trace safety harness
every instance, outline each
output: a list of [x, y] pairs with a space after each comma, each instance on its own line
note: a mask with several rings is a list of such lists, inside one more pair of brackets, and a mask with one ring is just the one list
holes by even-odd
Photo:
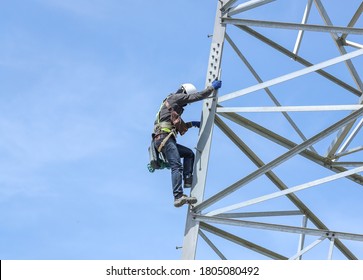
[[[170, 104], [167, 100], [167, 97], [162, 103], [156, 115], [156, 119], [154, 128], [154, 132], [152, 136], [152, 141], [149, 150], [150, 162], [148, 166], [149, 171], [152, 172], [156, 169], [170, 168], [169, 164], [163, 155], [161, 151], [162, 149], [170, 138], [172, 135], [176, 138], [178, 131], [182, 135], [189, 129], [178, 113], [172, 108]], [[160, 122], [160, 115], [161, 109], [165, 105], [167, 109], [171, 112], [170, 122]], [[167, 133], [167, 135], [160, 144], [156, 150], [155, 146], [155, 139], [158, 135]]]
[[[154, 133], [155, 131], [157, 135], [159, 132], [164, 133], [162, 132], [168, 133], [167, 137], [164, 139], [158, 149], [159, 153], [169, 138], [172, 136], [176, 137], [178, 132], [182, 135], [183, 135], [187, 132], [188, 128], [186, 124], [179, 115], [170, 104], [166, 98], [161, 105], [159, 110], [156, 116], [157, 120], [156, 123], [156, 127], [154, 127]], [[161, 110], [164, 105], [165, 105], [168, 110], [169, 110], [171, 114], [170, 118], [170, 122], [160, 122], [160, 114]]]
[[163, 106], [165, 105], [169, 111], [173, 110], [166, 98], [162, 103], [157, 114], [156, 115], [156, 124], [154, 127], [154, 132], [156, 136], [161, 133], [168, 133], [168, 134], [163, 140], [157, 149], [157, 150], [160, 154], [162, 149], [165, 145], [165, 144], [171, 136], [177, 137], [175, 136], [177, 135], [175, 126], [171, 124], [173, 123], [167, 122], [160, 122], [160, 113]]

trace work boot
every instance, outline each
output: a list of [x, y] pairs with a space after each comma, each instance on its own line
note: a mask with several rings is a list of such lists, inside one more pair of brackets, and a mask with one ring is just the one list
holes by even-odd
[[184, 194], [180, 196], [177, 199], [177, 196], [174, 200], [174, 206], [176, 207], [180, 207], [184, 205], [186, 202], [187, 204], [187, 196]]
[[176, 207], [180, 207], [187, 203], [189, 204], [193, 204], [197, 203], [197, 199], [194, 197], [188, 197], [188, 196], [184, 194], [179, 197], [180, 198], [175, 198], [174, 202], [174, 206]]
[[184, 178], [184, 188], [191, 188], [193, 180], [193, 176], [191, 175], [187, 176]]
[[197, 203], [197, 198], [195, 197], [186, 197], [187, 201], [187, 203], [192, 205], [193, 204]]

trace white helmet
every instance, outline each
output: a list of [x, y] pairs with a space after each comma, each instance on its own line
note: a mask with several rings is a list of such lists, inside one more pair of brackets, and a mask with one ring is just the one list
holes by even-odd
[[197, 93], [197, 89], [196, 88], [193, 84], [187, 83], [181, 85], [182, 89], [184, 89], [184, 92], [187, 94], [192, 94]]

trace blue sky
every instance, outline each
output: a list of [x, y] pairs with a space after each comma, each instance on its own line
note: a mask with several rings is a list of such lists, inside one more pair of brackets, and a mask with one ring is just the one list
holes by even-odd
[[[0, 259], [180, 259], [180, 251], [175, 248], [182, 245], [186, 213], [186, 208], [179, 209], [173, 208], [169, 172], [163, 171], [150, 174], [147, 170], [148, 155], [147, 150], [153, 125], [153, 119], [162, 99], [184, 82], [194, 83], [200, 90], [204, 87], [210, 44], [208, 36], [213, 30], [216, 1], [204, 0], [147, 1], [135, 0], [75, 0], [6, 0], [0, 2], [0, 170]], [[179, 141], [192, 148], [196, 145], [198, 130], [192, 130]], [[188, 120], [200, 118], [201, 103], [190, 105], [185, 115]], [[226, 78], [221, 92], [238, 89], [239, 84]], [[302, 11], [291, 3], [287, 11]], [[276, 71], [271, 78], [284, 73], [285, 69]], [[249, 75], [244, 84], [254, 83]], [[257, 57], [258, 66], [264, 62]], [[317, 63], [325, 58], [316, 58]], [[278, 10], [283, 15], [291, 15]], [[347, 17], [341, 24], [347, 23]]]
[[[179, 259], [180, 252], [174, 248], [182, 244], [186, 209], [173, 208], [169, 172], [150, 174], [147, 170], [148, 155], [147, 151], [155, 113], [165, 95], [173, 91], [183, 82], [191, 82], [202, 88], [204, 84], [210, 41], [207, 35], [213, 32], [215, 5], [214, 1], [171, 1], [112, 0], [102, 1], [40, 0], [0, 2], [0, 130], [2, 136], [0, 142], [0, 206], [2, 214], [0, 218], [0, 259]], [[196, 119], [200, 116], [200, 108], [197, 104], [192, 109]], [[197, 131], [189, 139], [196, 141]]]

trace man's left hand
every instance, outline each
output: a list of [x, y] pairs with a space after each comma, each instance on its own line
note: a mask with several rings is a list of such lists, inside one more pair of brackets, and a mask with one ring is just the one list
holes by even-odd
[[188, 122], [187, 125], [188, 128], [195, 127], [200, 128], [200, 122], [198, 121], [190, 121], [192, 122]]

